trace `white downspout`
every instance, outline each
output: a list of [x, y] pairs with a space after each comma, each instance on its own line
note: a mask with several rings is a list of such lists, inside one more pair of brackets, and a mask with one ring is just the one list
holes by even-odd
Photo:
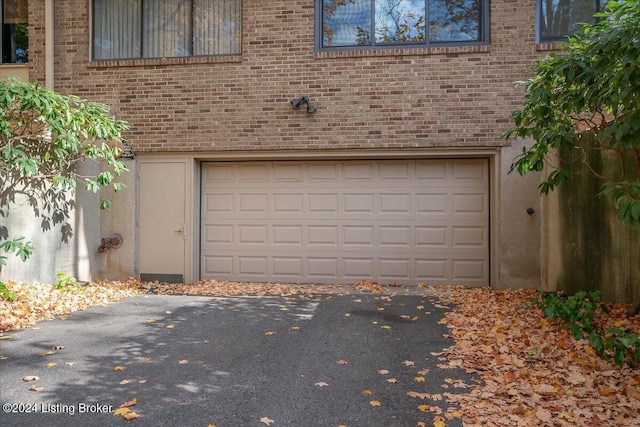
[[54, 80], [54, 0], [45, 0], [45, 86], [53, 90], [55, 89]]

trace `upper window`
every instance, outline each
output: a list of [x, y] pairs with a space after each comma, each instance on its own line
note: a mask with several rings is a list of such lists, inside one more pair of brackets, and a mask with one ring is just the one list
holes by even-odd
[[316, 0], [322, 5], [318, 8], [320, 15], [318, 21], [321, 22], [321, 43], [320, 48], [371, 48], [403, 45], [422, 46], [449, 44], [476, 44], [488, 42], [488, 0]]
[[596, 23], [595, 13], [604, 10], [606, 0], [538, 0], [538, 38], [540, 42], [551, 42], [561, 40], [574, 35], [580, 29], [581, 25], [586, 23], [591, 24]]
[[0, 37], [2, 48], [2, 52], [1, 63], [18, 64], [26, 63], [28, 60], [28, 21], [27, 0], [2, 0], [0, 10], [2, 17], [2, 31]]
[[241, 30], [242, 0], [93, 0], [93, 60], [115, 59], [158, 58], [239, 54], [241, 50]]

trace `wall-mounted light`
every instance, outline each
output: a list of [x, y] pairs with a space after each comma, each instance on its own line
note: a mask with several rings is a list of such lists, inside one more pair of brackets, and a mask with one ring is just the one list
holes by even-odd
[[296, 98], [291, 101], [291, 104], [297, 109], [303, 104], [307, 104], [307, 113], [311, 114], [315, 112], [316, 111], [316, 107], [311, 103], [310, 104], [309, 97], [307, 96], [303, 96]]

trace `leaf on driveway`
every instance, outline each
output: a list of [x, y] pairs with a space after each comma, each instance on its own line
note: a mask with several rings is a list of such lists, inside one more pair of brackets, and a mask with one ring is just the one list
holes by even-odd
[[376, 400], [373, 400], [369, 402], [371, 406], [375, 407], [379, 407], [381, 406], [381, 402]]
[[418, 406], [418, 410], [422, 412], [428, 412], [430, 409], [430, 405], [423, 404]]
[[165, 327], [168, 329], [173, 329], [175, 326], [176, 325], [170, 324]]
[[48, 363], [46, 364], [47, 368], [49, 368], [57, 366], [57, 363], [53, 362]]
[[265, 416], [260, 419], [260, 422], [264, 424], [269, 425], [275, 422], [274, 420], [270, 419], [269, 418]]
[[393, 378], [389, 378], [391, 379], [387, 379], [386, 382], [389, 383], [394, 384], [398, 382], [397, 379]]
[[362, 393], [362, 394], [367, 395], [372, 395], [372, 391], [368, 389], [366, 391], [365, 389]]
[[124, 408], [136, 405], [137, 404], [137, 400], [138, 399], [134, 398], [129, 401], [127, 401], [120, 405], [119, 408]]
[[431, 396], [427, 393], [422, 393], [413, 391], [409, 391], [408, 393], [407, 391], [407, 395], [411, 397], [423, 399], [423, 400], [428, 398]]
[[425, 377], [421, 376], [416, 376], [415, 378], [414, 376], [414, 381], [417, 382], [425, 382]]
[[389, 374], [389, 371], [385, 369], [380, 369], [382, 370], [378, 370], [378, 373], [382, 375], [386, 375]]
[[445, 421], [443, 417], [437, 416], [435, 417], [434, 418], [434, 424], [433, 422], [434, 427], [446, 427]]
[[385, 329], [389, 330], [387, 329], [392, 329], [392, 327], [388, 325], [384, 325], [380, 327], [382, 328], [380, 329]]
[[126, 414], [130, 412], [130, 410], [126, 407], [122, 407], [113, 411], [113, 415], [116, 416], [121, 415], [119, 416], [123, 416]]
[[114, 367], [114, 371], [123, 371], [127, 368], [126, 367], [119, 365]]
[[128, 421], [130, 421], [138, 418], [139, 416], [137, 413], [133, 412], [129, 412], [123, 415], [123, 417]]
[[325, 382], [319, 382], [314, 384], [317, 386], [320, 387], [325, 387], [329, 386], [329, 384]]
[[39, 377], [37, 376], [25, 376], [23, 379], [23, 381], [28, 382], [34, 381], [38, 381], [39, 379]]
[[416, 364], [412, 361], [406, 360], [402, 362], [405, 366], [413, 366]]
[[40, 386], [33, 386], [28, 389], [31, 391], [39, 392], [45, 389], [43, 388], [45, 387]]
[[46, 356], [55, 354], [56, 352], [52, 350], [45, 352], [43, 352], [39, 353], [39, 356]]
[[125, 385], [129, 383], [131, 381], [127, 380], [123, 380], [118, 384], [123, 385]]
[[276, 332], [270, 331], [269, 331], [264, 334], [267, 336], [273, 336], [275, 333]]
[[187, 364], [188, 362], [188, 360], [184, 359], [177, 362], [180, 364]]
[[337, 364], [342, 365], [346, 365], [348, 362], [344, 360], [340, 359], [342, 360], [338, 360], [337, 363]]

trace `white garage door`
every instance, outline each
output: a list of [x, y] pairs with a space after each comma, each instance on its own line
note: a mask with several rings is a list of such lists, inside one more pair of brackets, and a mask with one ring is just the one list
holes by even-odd
[[201, 279], [293, 283], [351, 283], [365, 279], [386, 283], [414, 284], [419, 283], [489, 285], [489, 220], [488, 163], [486, 159], [439, 160], [412, 160], [228, 162], [206, 162], [202, 168], [201, 232]]

